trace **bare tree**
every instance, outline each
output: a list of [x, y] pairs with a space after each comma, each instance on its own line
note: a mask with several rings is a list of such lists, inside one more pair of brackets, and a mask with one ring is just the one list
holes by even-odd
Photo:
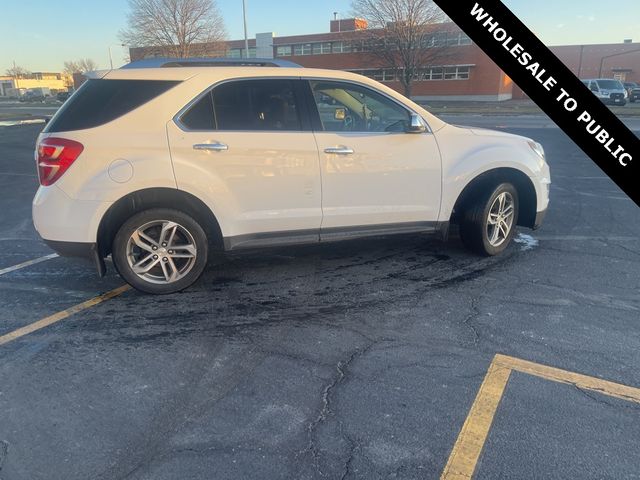
[[16, 65], [15, 66], [15, 62], [13, 66], [5, 71], [7, 76], [16, 77], [22, 77], [30, 74], [31, 72], [24, 68]]
[[84, 73], [96, 70], [98, 67], [96, 62], [89, 58], [86, 58], [75, 61], [64, 61], [64, 67], [63, 72], [67, 74], [72, 75], [75, 73]]
[[369, 24], [367, 41], [371, 56], [375, 58], [380, 66], [393, 69], [404, 89], [404, 94], [410, 98], [414, 77], [426, 66], [433, 66], [451, 54], [446, 47], [433, 42], [434, 25], [442, 23], [448, 18], [431, 0], [352, 0], [352, 7], [356, 16], [367, 19]]
[[174, 57], [183, 57], [224, 54], [226, 50], [224, 43], [226, 36], [226, 29], [215, 0], [129, 0], [128, 27], [119, 33], [122, 42], [134, 47], [150, 47], [164, 55]]

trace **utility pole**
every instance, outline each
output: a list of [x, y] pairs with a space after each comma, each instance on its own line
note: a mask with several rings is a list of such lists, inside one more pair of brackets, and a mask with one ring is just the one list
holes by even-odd
[[18, 76], [19, 75], [15, 74], [16, 70], [16, 63], [14, 59], [13, 61], [14, 73], [14, 77], [15, 89], [17, 90], [18, 96], [19, 97], [20, 97], [20, 93], [18, 83]]
[[244, 35], [245, 45], [245, 58], [249, 58], [249, 49], [247, 31], [246, 7], [246, 0], [242, 0], [243, 10]]

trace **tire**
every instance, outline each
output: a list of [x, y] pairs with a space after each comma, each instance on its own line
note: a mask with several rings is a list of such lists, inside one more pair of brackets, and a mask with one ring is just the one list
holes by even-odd
[[208, 241], [206, 233], [200, 224], [190, 216], [178, 210], [159, 208], [144, 211], [130, 217], [119, 229], [112, 243], [112, 258], [117, 271], [126, 282], [139, 291], [152, 294], [168, 294], [180, 291], [192, 285], [200, 277], [207, 263], [208, 251]]
[[[508, 247], [514, 236], [518, 219], [519, 205], [519, 200], [516, 188], [511, 183], [502, 183], [493, 188], [483, 191], [473, 199], [464, 212], [460, 224], [460, 234], [463, 244], [472, 251], [483, 256], [492, 256], [500, 254]], [[501, 198], [505, 200], [505, 210], [501, 213]], [[489, 214], [498, 223], [489, 222]], [[496, 234], [497, 225], [501, 225]], [[511, 211], [506, 207], [511, 204]], [[507, 230], [506, 235], [503, 230]]]

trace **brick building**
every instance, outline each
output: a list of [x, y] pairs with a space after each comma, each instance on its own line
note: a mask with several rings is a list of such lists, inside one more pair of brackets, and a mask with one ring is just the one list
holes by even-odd
[[[423, 40], [425, 48], [438, 48], [444, 53], [435, 65], [426, 65], [416, 76], [412, 88], [412, 97], [417, 100], [460, 100], [499, 101], [525, 97], [523, 93], [454, 23], [433, 25]], [[371, 36], [367, 29], [367, 22], [362, 19], [343, 19], [330, 21], [330, 31], [325, 33], [278, 37], [270, 33], [260, 34], [249, 40], [249, 57], [270, 58], [283, 58], [307, 67], [338, 69], [356, 72], [380, 81], [402, 92], [402, 86], [396, 77], [397, 73], [381, 64], [379, 59], [370, 52]], [[606, 77], [640, 82], [640, 43], [622, 43], [618, 44], [550, 47], [580, 78]], [[244, 40], [227, 41], [227, 57], [242, 58], [246, 56]], [[130, 48], [131, 61], [162, 55], [156, 48]]]

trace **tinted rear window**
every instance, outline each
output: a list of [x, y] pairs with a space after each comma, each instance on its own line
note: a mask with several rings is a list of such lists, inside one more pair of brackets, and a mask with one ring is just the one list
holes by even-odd
[[174, 81], [142, 80], [115, 80], [93, 79], [84, 83], [80, 88], [61, 108], [57, 115], [46, 127], [45, 132], [59, 132], [86, 129], [96, 127], [111, 121], [131, 111], [165, 92], [180, 82]]

